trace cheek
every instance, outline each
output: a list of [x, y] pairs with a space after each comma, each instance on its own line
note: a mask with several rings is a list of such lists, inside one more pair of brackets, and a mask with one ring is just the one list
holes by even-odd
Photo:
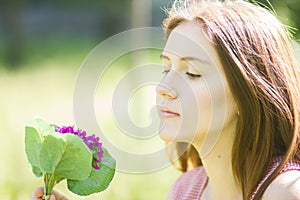
[[236, 108], [232, 96], [228, 87], [220, 78], [216, 76], [206, 78], [202, 83], [197, 85], [194, 89], [197, 96], [198, 118], [198, 124], [199, 126], [198, 133], [201, 137], [205, 137], [209, 133], [215, 132], [219, 133], [228, 122], [232, 112], [235, 112]]
[[234, 105], [235, 105], [234, 101], [227, 82], [226, 83], [225, 77], [221, 77], [218, 75], [216, 75], [207, 80], [206, 88], [210, 99], [210, 102], [211, 118], [213, 124], [215, 125], [216, 121], [221, 122], [225, 120], [226, 120], [228, 113], [229, 113], [236, 110]]
[[208, 129], [208, 126], [210, 122], [212, 110], [212, 100], [209, 90], [205, 81], [200, 81], [190, 84], [194, 87], [192, 87], [192, 93], [185, 92], [181, 101], [182, 111], [183, 111], [182, 120], [182, 128], [184, 131], [185, 137], [191, 140], [195, 139], [199, 141], [203, 141], [204, 136]]
[[198, 116], [199, 122], [198, 122], [202, 131], [207, 131], [207, 125], [210, 123], [211, 117], [213, 110], [213, 100], [212, 102], [213, 97], [211, 93], [211, 92], [206, 84], [202, 84], [198, 89], [197, 96]]
[[[229, 127], [237, 116], [237, 110], [236, 105], [229, 88], [226, 82], [212, 78], [212, 79], [207, 81], [206, 88], [206, 94], [204, 99], [206, 103], [205, 107], [200, 105], [200, 130], [202, 138], [201, 139], [201, 151], [200, 153], [202, 157], [208, 154], [217, 142], [222, 132]], [[199, 103], [204, 98], [199, 97]]]
[[160, 105], [162, 103], [163, 97], [161, 95], [160, 96], [156, 90], [156, 105]]
[[226, 82], [222, 84], [220, 82], [217, 86], [217, 83], [214, 88], [211, 90], [212, 102], [212, 124], [213, 124], [220, 130], [227, 126], [232, 120], [233, 116], [237, 113], [237, 108], [234, 99], [228, 86]]

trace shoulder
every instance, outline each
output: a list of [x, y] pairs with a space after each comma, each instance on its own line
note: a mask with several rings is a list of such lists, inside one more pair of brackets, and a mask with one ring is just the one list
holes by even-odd
[[266, 190], [263, 197], [263, 200], [283, 200], [281, 199], [290, 200], [300, 200], [300, 171], [298, 170], [292, 170], [283, 173], [276, 177]]
[[183, 173], [176, 181], [174, 184], [174, 186], [178, 186], [180, 187], [188, 185], [192, 185], [198, 182], [204, 181], [205, 180], [207, 176], [205, 171], [203, 167], [201, 166], [196, 168], [188, 170], [188, 171]]
[[186, 199], [186, 196], [198, 196], [198, 194], [202, 189], [206, 182], [207, 176], [205, 171], [203, 167], [201, 166], [187, 171], [180, 175], [179, 177], [174, 183], [171, 187], [168, 193], [168, 198], [166, 199]]

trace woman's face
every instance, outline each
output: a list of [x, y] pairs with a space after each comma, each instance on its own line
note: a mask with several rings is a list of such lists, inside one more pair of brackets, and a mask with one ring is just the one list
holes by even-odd
[[159, 86], [157, 88], [157, 102], [159, 115], [161, 120], [160, 131], [161, 138], [169, 142], [186, 142], [193, 143], [198, 148], [205, 151], [212, 148], [216, 142], [221, 132], [234, 125], [233, 120], [237, 118], [237, 108], [225, 77], [220, 59], [211, 42], [208, 41], [200, 25], [195, 22], [184, 22], [178, 26], [171, 32], [161, 56], [164, 67], [164, 75]]

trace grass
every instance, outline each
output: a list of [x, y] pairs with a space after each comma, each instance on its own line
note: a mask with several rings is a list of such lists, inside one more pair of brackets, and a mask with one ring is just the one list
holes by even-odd
[[[39, 115], [48, 121], [59, 124], [74, 124], [73, 113], [73, 91], [77, 73], [82, 60], [91, 48], [85, 47], [85, 51], [71, 57], [67, 55], [67, 60], [63, 57], [48, 59], [39, 59], [35, 63], [32, 58], [26, 65], [30, 65], [15, 71], [9, 71], [4, 68], [0, 69], [0, 89], [1, 93], [0, 104], [0, 125], [1, 129], [0, 152], [1, 159], [0, 166], [0, 200], [19, 200], [28, 199], [33, 190], [37, 187], [43, 184], [42, 178], [35, 178], [27, 163], [26, 156], [24, 152], [24, 127], [27, 121], [31, 119], [34, 115]], [[63, 193], [71, 199], [78, 199], [97, 200], [102, 199], [115, 200], [113, 199], [132, 200], [165, 199], [167, 191], [170, 186], [179, 174], [172, 166], [168, 166], [153, 173], [139, 174], [130, 174], [118, 171], [117, 172], [109, 188], [104, 192], [86, 197], [80, 197], [69, 192], [66, 188], [66, 182], [61, 183], [55, 188], [59, 191]], [[137, 145], [141, 149], [137, 141], [129, 141], [126, 144], [119, 141], [117, 143], [127, 149], [130, 144], [132, 152], [138, 149], [131, 146]], [[104, 121], [108, 133], [117, 128], [112, 123], [111, 119], [107, 118]], [[153, 140], [153, 147], [157, 148], [161, 148], [164, 144], [157, 138]], [[153, 150], [149, 140], [144, 150], [145, 152]], [[116, 140], [118, 135], [109, 139]], [[123, 71], [117, 71], [115, 77], [119, 73]], [[137, 107], [144, 107], [140, 105]]]

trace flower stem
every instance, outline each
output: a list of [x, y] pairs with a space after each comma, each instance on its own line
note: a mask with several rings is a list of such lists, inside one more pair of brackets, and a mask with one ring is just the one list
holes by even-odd
[[54, 174], [44, 174], [44, 198], [42, 199], [47, 200], [49, 200], [51, 192], [56, 184], [60, 182], [60, 181], [64, 179]]

